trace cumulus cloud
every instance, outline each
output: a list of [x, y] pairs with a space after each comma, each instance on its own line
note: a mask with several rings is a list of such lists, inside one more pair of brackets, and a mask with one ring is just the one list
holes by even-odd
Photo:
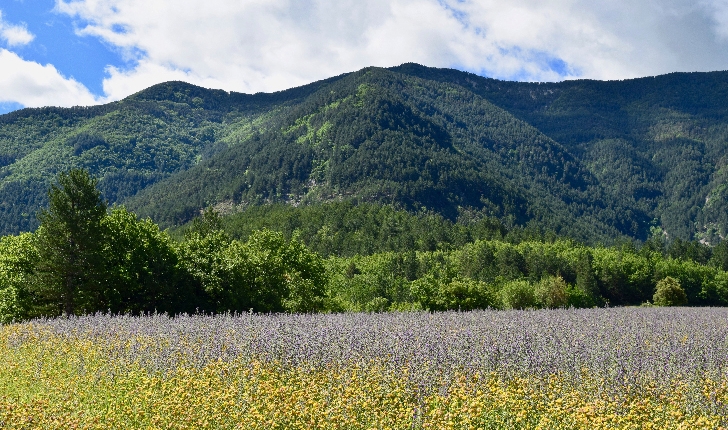
[[24, 25], [15, 25], [7, 23], [3, 20], [2, 11], [0, 11], [0, 39], [4, 40], [8, 46], [12, 47], [26, 45], [34, 39], [34, 35], [30, 33]]
[[56, 11], [74, 18], [80, 35], [99, 38], [121, 51], [131, 66], [124, 68], [109, 67], [103, 86], [107, 99], [118, 99], [158, 82], [175, 78], [206, 86], [248, 92], [279, 90], [372, 65], [391, 66], [411, 61], [437, 67], [453, 67], [504, 79], [535, 80], [558, 80], [571, 78], [620, 79], [678, 71], [727, 69], [728, 57], [728, 0], [613, 0], [606, 2], [583, 0], [309, 0], [56, 0]]
[[119, 99], [156, 83], [176, 79], [204, 86], [246, 92], [281, 90], [369, 66], [393, 66], [409, 61], [437, 67], [452, 67], [502, 79], [531, 80], [558, 80], [574, 78], [621, 79], [680, 71], [724, 70], [728, 68], [728, 0], [613, 0], [606, 2], [585, 0], [157, 0], [56, 0], [55, 12], [74, 21], [78, 36], [98, 38], [128, 61], [125, 67], [107, 66], [102, 95], [95, 97], [80, 82], [63, 76], [55, 67], [24, 60], [11, 50], [32, 43], [35, 36], [22, 24], [7, 23], [0, 12], [0, 50], [0, 84], [0, 101], [15, 101], [27, 106], [86, 104]]
[[[66, 78], [52, 65], [42, 65], [36, 62], [24, 60], [16, 53], [4, 48], [0, 48], [0, 105], [35, 107], [52, 105], [59, 106], [90, 105], [98, 102], [97, 98], [92, 95], [85, 86], [75, 80]], [[4, 21], [0, 10], [0, 40], [4, 40], [8, 47], [17, 47], [31, 43], [35, 36], [28, 31], [25, 26], [11, 24]]]
[[728, 40], [728, 0], [711, 0], [701, 2], [701, 6], [708, 10], [711, 15], [712, 14], [714, 30], [718, 38], [722, 39], [722, 41]]
[[63, 77], [53, 65], [42, 65], [38, 63], [24, 60], [13, 52], [0, 48], [0, 103], [7, 102], [15, 102], [27, 107], [36, 107], [52, 105], [57, 106], [91, 105], [97, 102], [96, 98], [89, 92], [87, 88], [77, 81]]
[[463, 25], [435, 2], [429, 0], [405, 1], [374, 0], [367, 2], [344, 1], [250, 0], [239, 2], [220, 1], [151, 2], [139, 0], [110, 1], [90, 1], [58, 2], [57, 9], [88, 24], [80, 26], [79, 34], [99, 37], [122, 50], [128, 58], [137, 60], [137, 66], [127, 70], [111, 69], [104, 86], [111, 98], [123, 96], [133, 87], [140, 89], [161, 77], [173, 76], [202, 85], [217, 85], [227, 89], [247, 92], [279, 90], [371, 65], [389, 66], [412, 60], [437, 66], [457, 59], [449, 45], [460, 44], [452, 36], [461, 32]]

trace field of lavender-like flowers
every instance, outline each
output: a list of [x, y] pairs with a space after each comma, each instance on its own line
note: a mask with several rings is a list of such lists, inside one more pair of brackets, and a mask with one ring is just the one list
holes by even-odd
[[34, 321], [0, 327], [0, 427], [97, 428], [119, 427], [168, 428], [645, 428], [726, 428], [728, 418], [728, 308], [608, 308], [515, 311], [427, 312], [365, 314], [168, 316], [154, 315], [140, 317], [99, 315]]

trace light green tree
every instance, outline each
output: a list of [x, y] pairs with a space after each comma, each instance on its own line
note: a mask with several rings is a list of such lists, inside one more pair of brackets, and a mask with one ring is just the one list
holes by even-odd
[[177, 275], [177, 256], [172, 239], [149, 219], [139, 220], [136, 215], [121, 207], [116, 207], [101, 221], [105, 237], [103, 250], [105, 287], [101, 295], [100, 310], [109, 310], [116, 313], [168, 312], [172, 313], [189, 310], [184, 305], [188, 295], [179, 290], [180, 280]]
[[687, 295], [677, 279], [668, 276], [664, 278], [657, 283], [653, 299], [653, 303], [658, 306], [683, 306], [687, 304]]
[[17, 236], [7, 236], [0, 238], [0, 323], [7, 323], [21, 320], [34, 316], [33, 297], [29, 292], [28, 288], [38, 256], [34, 243], [33, 233], [23, 233]]
[[265, 229], [252, 234], [246, 243], [230, 254], [239, 257], [235, 269], [243, 285], [247, 285], [249, 289], [251, 308], [262, 311], [313, 312], [323, 310], [327, 283], [326, 271], [322, 259], [315, 253], [311, 251], [295, 236], [289, 241], [285, 240], [283, 234]]
[[508, 281], [502, 285], [498, 293], [501, 302], [501, 306], [505, 309], [524, 309], [536, 307], [537, 302], [534, 287], [526, 280], [521, 279], [519, 280]]
[[562, 276], [545, 276], [535, 285], [535, 296], [538, 303], [545, 308], [559, 308], [568, 306], [568, 287]]

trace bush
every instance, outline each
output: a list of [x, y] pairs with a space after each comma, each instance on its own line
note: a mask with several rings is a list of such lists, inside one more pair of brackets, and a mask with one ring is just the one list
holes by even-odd
[[567, 291], [567, 284], [561, 276], [546, 276], [535, 286], [535, 296], [539, 305], [546, 308], [560, 308], [568, 306], [569, 298]]
[[577, 308], [590, 308], [598, 305], [598, 299], [593, 296], [590, 291], [586, 291], [578, 285], [573, 286], [569, 285], [566, 292], [567, 294], [567, 299], [568, 303], [567, 306]]
[[657, 283], [655, 292], [653, 298], [653, 303], [658, 306], [682, 306], [687, 304], [687, 295], [677, 279], [670, 277], [666, 277]]
[[0, 288], [0, 324], [5, 324], [23, 320], [25, 318], [27, 313], [23, 306], [19, 297], [18, 290], [13, 286]]
[[376, 297], [364, 305], [365, 311], [370, 312], [384, 312], [388, 310], [390, 304], [388, 299], [381, 297]]
[[501, 304], [504, 309], [523, 309], [536, 307], [536, 298], [534, 289], [528, 281], [524, 280], [515, 280], [506, 283], [502, 286], [498, 294]]
[[30, 285], [33, 268], [38, 258], [37, 251], [33, 244], [33, 233], [24, 233], [17, 236], [8, 236], [0, 237], [0, 324], [23, 320], [35, 316], [41, 316], [33, 313], [32, 304], [33, 297], [28, 293], [28, 285]]
[[437, 295], [437, 300], [438, 310], [456, 310], [467, 311], [477, 309], [485, 309], [492, 306], [492, 301], [488, 290], [488, 286], [483, 282], [465, 278], [466, 279], [456, 278], [446, 284], [441, 285]]

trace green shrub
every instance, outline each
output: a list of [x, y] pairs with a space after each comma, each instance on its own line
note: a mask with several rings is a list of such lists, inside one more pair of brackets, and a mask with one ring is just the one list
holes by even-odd
[[545, 276], [535, 287], [535, 296], [538, 303], [541, 307], [550, 308], [560, 308], [568, 306], [569, 299], [567, 291], [568, 285], [561, 276]]
[[42, 314], [34, 314], [32, 298], [28, 291], [28, 286], [31, 281], [31, 277], [34, 265], [38, 258], [37, 251], [33, 244], [33, 233], [23, 233], [17, 236], [8, 236], [0, 237], [0, 324], [23, 320], [34, 316], [38, 316]]
[[523, 309], [536, 307], [537, 303], [534, 288], [527, 280], [515, 280], [504, 283], [498, 293], [498, 296], [501, 304], [504, 309]]
[[668, 276], [658, 282], [656, 288], [653, 298], [653, 303], [658, 306], [682, 306], [687, 304], [687, 295], [677, 279]]
[[364, 305], [364, 310], [368, 312], [384, 312], [388, 310], [390, 304], [389, 300], [383, 297], [375, 297]]
[[567, 306], [577, 308], [589, 308], [599, 305], [598, 300], [590, 291], [586, 291], [578, 285], [568, 285], [566, 290], [567, 298]]
[[439, 310], [459, 310], [466, 311], [476, 309], [485, 309], [493, 305], [487, 285], [483, 282], [465, 278], [457, 278], [447, 283], [443, 283], [438, 291], [436, 300]]
[[0, 289], [0, 324], [4, 324], [22, 320], [26, 317], [26, 311], [22, 305], [22, 301], [18, 296], [18, 290], [14, 287], [11, 286]]

